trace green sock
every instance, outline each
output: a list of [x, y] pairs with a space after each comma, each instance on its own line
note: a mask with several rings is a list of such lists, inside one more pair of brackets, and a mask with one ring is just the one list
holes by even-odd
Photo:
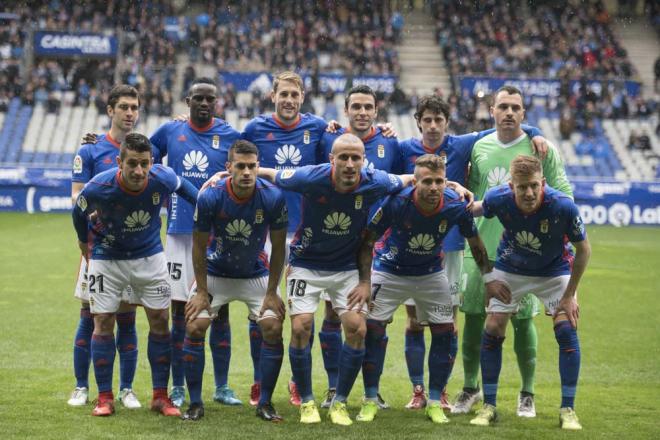
[[465, 314], [465, 320], [462, 338], [462, 356], [464, 372], [464, 388], [471, 388], [476, 389], [479, 383], [480, 355], [481, 342], [485, 319], [486, 315], [470, 314]]
[[522, 391], [534, 394], [534, 387], [537, 347], [538, 343], [537, 338], [537, 333], [533, 319], [516, 319], [514, 316], [511, 320], [514, 331], [514, 349], [516, 354], [522, 381]]

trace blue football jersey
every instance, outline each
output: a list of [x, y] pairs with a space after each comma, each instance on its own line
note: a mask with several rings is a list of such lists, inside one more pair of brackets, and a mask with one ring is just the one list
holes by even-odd
[[[217, 172], [225, 170], [229, 149], [234, 142], [240, 138], [240, 133], [223, 120], [218, 118], [213, 118], [212, 122], [206, 127], [200, 128], [195, 127], [188, 121], [171, 121], [164, 124], [155, 131], [150, 140], [163, 157], [168, 156], [168, 166], [173, 169], [178, 176], [184, 177], [199, 189], [212, 176]], [[173, 193], [168, 202], [168, 234], [191, 234], [193, 230], [193, 218], [194, 206]]]
[[181, 179], [169, 168], [156, 164], [151, 168], [144, 188], [136, 193], [123, 186], [118, 168], [108, 170], [97, 175], [85, 185], [78, 198], [73, 210], [74, 223], [80, 242], [88, 242], [87, 220], [90, 213], [97, 212], [97, 217], [90, 230], [93, 242], [90, 255], [92, 259], [115, 260], [133, 259], [150, 256], [163, 250], [160, 235], [161, 222], [159, 214], [163, 198], [180, 188]]
[[[369, 135], [362, 140], [365, 147], [365, 160], [364, 167], [372, 170], [377, 169], [396, 174], [403, 174], [403, 170], [401, 158], [401, 153], [398, 140], [394, 137], [387, 137], [383, 136], [381, 128], [372, 127]], [[319, 163], [324, 163], [329, 162], [329, 155], [332, 149], [332, 145], [339, 136], [345, 133], [351, 133], [350, 129], [342, 128], [335, 133], [324, 133], [321, 144], [322, 157], [319, 158]]]
[[356, 268], [357, 251], [363, 230], [366, 226], [369, 211], [372, 205], [381, 198], [402, 188], [402, 181], [398, 176], [378, 170], [362, 170], [359, 182], [352, 191], [341, 193], [335, 189], [332, 174], [333, 167], [329, 164], [321, 164], [316, 166], [309, 166], [294, 170], [284, 170], [277, 173], [276, 182], [281, 188], [299, 192], [303, 195], [302, 220], [290, 245], [290, 263], [295, 266], [318, 270], [337, 271], [351, 270]]
[[424, 275], [442, 270], [442, 242], [455, 225], [464, 237], [474, 237], [477, 232], [471, 212], [466, 209], [467, 202], [461, 202], [457, 194], [450, 189], [445, 189], [443, 197], [437, 209], [431, 213], [423, 213], [416, 202], [417, 193], [415, 188], [406, 188], [401, 191], [388, 197], [370, 220], [368, 228], [383, 238], [376, 242], [373, 269], [400, 275]]
[[583, 241], [586, 237], [585, 229], [577, 207], [570, 197], [546, 185], [544, 190], [542, 203], [538, 210], [528, 215], [523, 214], [516, 205], [513, 193], [507, 184], [489, 189], [483, 200], [484, 216], [490, 218], [497, 216], [505, 229], [497, 251], [495, 267], [503, 271], [528, 276], [554, 276], [570, 274], [573, 257], [573, 253], [569, 243]]
[[274, 185], [260, 178], [257, 179], [255, 191], [249, 199], [238, 199], [232, 190], [230, 177], [219, 182], [199, 194], [195, 219], [195, 230], [202, 232], [209, 232], [213, 238], [207, 249], [207, 261], [208, 273], [215, 276], [234, 278], [250, 278], [262, 276], [268, 273], [269, 258], [263, 247], [270, 229], [275, 230], [286, 228], [288, 224], [286, 203], [282, 191]]
[[[279, 170], [290, 169], [296, 169], [303, 166], [316, 164], [319, 154], [320, 142], [327, 125], [323, 119], [311, 114], [301, 114], [295, 123], [286, 126], [277, 118], [276, 114], [259, 116], [251, 120], [246, 126], [242, 134], [243, 138], [255, 144], [259, 150], [259, 156], [260, 166]], [[289, 232], [294, 231], [300, 222], [300, 209], [301, 199], [300, 195], [286, 190], [285, 195], [289, 212]]]

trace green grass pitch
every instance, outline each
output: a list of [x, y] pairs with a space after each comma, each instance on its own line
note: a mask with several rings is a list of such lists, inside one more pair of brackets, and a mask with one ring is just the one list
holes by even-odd
[[[346, 428], [333, 426], [322, 409], [323, 424], [302, 427], [297, 421], [297, 410], [287, 404], [286, 382], [291, 371], [286, 357], [273, 401], [286, 422], [275, 426], [256, 419], [252, 407], [225, 407], [212, 402], [212, 364], [208, 351], [205, 383], [206, 417], [197, 424], [160, 416], [145, 409], [131, 411], [118, 407], [116, 416], [101, 419], [90, 416], [92, 407], [70, 408], [65, 403], [74, 385], [71, 354], [79, 307], [72, 294], [78, 259], [74, 233], [69, 215], [0, 214], [0, 218], [0, 431], [2, 438], [96, 439], [115, 438], [297, 438], [431, 438], [546, 438], [550, 439], [571, 438], [660, 438], [658, 411], [660, 336], [660, 229], [588, 227], [593, 250], [592, 260], [578, 292], [582, 311], [579, 329], [582, 352], [582, 365], [576, 408], [585, 429], [581, 432], [561, 432], [558, 428], [559, 383], [556, 345], [549, 318], [539, 316], [536, 320], [539, 336], [536, 387], [537, 419], [520, 419], [515, 416], [515, 402], [520, 383], [510, 338], [506, 341], [498, 404], [501, 420], [495, 427], [485, 429], [469, 426], [469, 416], [452, 416], [450, 425], [434, 426], [421, 412], [402, 409], [411, 392], [403, 355], [404, 312], [400, 309], [389, 329], [390, 340], [381, 392], [393, 408], [379, 413], [375, 422]], [[245, 305], [231, 305], [233, 356], [229, 375], [230, 385], [246, 403], [252, 378]], [[134, 388], [145, 406], [150, 395], [150, 377], [146, 353], [146, 318], [138, 311], [140, 357]], [[314, 388], [318, 401], [327, 387], [317, 340], [314, 349]], [[452, 397], [462, 385], [460, 354], [448, 387]], [[353, 418], [359, 409], [362, 386], [360, 376], [348, 403]], [[289, 342], [288, 326], [285, 330], [285, 343]], [[96, 395], [92, 372], [92, 394]]]

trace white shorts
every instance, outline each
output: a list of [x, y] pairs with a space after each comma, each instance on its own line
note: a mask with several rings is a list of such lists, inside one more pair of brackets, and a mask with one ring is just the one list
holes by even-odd
[[372, 273], [372, 296], [371, 307], [367, 318], [382, 321], [389, 322], [397, 308], [409, 298], [413, 300], [416, 307], [417, 320], [422, 325], [446, 323], [453, 323], [453, 308], [449, 285], [446, 276], [443, 271], [420, 276], [403, 276], [377, 271]]
[[[447, 278], [449, 285], [452, 302], [453, 306], [460, 306], [459, 287], [461, 276], [463, 261], [463, 250], [459, 250], [446, 253], [443, 259], [444, 265], [444, 272]], [[415, 306], [415, 302], [413, 298], [409, 298], [403, 303], [407, 306]]]
[[[290, 266], [287, 276], [287, 296], [290, 315], [316, 313], [322, 292], [327, 292], [329, 298], [336, 313], [340, 316], [347, 312], [347, 296], [358, 284], [359, 278], [357, 270], [341, 271], [327, 271], [313, 270], [300, 267]], [[368, 307], [365, 303], [359, 312], [367, 315]]]
[[[224, 305], [234, 301], [242, 301], [248, 308], [250, 318], [259, 321], [266, 318], [278, 316], [271, 310], [265, 310], [263, 318], [259, 316], [268, 285], [268, 276], [242, 279], [219, 277], [207, 275], [207, 285], [210, 297], [211, 309], [211, 315], [205, 310], [198, 315], [198, 318], [203, 318], [214, 319], [217, 315], [220, 308]], [[190, 298], [197, 294], [197, 286], [195, 281], [190, 293]]]
[[[86, 303], [90, 303], [90, 298], [87, 283], [88, 285], [87, 262], [81, 255], [80, 259], [81, 259], [74, 293], [74, 297]], [[139, 304], [134, 297], [131, 285], [126, 287], [122, 292], [122, 301], [131, 304]]]
[[544, 303], [547, 314], [553, 315], [564, 293], [571, 275], [564, 275], [549, 277], [539, 277], [518, 275], [502, 271], [497, 269], [493, 269], [493, 273], [496, 279], [504, 282], [508, 285], [511, 292], [512, 299], [510, 304], [506, 304], [494, 298], [491, 299], [486, 312], [514, 313], [517, 312], [520, 302], [526, 294], [531, 293]]
[[115, 313], [119, 308], [119, 304], [122, 299], [122, 292], [130, 285], [133, 289], [130, 303], [140, 304], [147, 308], [160, 310], [170, 308], [171, 290], [168, 281], [169, 277], [164, 253], [161, 252], [148, 257], [128, 260], [90, 260], [88, 271], [88, 289], [90, 293], [90, 307], [91, 313]]
[[166, 238], [165, 254], [167, 259], [167, 266], [169, 274], [169, 281], [172, 291], [172, 300], [177, 301], [187, 302], [194, 280], [194, 270], [192, 264], [192, 234], [168, 234]]

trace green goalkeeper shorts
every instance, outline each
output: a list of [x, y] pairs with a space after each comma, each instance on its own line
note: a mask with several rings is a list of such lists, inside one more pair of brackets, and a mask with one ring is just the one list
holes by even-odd
[[[462, 276], [460, 286], [460, 309], [463, 313], [470, 314], [486, 314], [484, 300], [485, 288], [480, 271], [473, 258], [469, 257], [464, 257]], [[539, 307], [537, 298], [533, 294], [528, 294], [521, 300], [518, 311], [515, 316], [519, 319], [526, 319], [531, 318], [539, 314]]]

